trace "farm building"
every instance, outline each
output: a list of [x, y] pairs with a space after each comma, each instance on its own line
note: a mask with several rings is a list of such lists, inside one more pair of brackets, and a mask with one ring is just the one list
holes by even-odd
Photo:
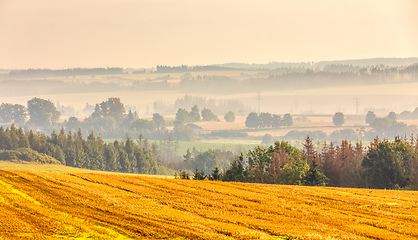
[[186, 126], [192, 128], [194, 132], [198, 134], [202, 134], [203, 132], [203, 128], [195, 124], [191, 123], [187, 124], [186, 125]]

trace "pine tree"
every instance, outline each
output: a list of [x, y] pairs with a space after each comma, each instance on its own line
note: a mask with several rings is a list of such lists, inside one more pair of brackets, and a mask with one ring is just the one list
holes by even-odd
[[[19, 137], [18, 132], [15, 125], [13, 124], [12, 124], [9, 132], [10, 140], [10, 150], [14, 150], [18, 148], [19, 142]], [[7, 129], [6, 130], [7, 132]]]
[[121, 167], [118, 161], [118, 157], [117, 152], [115, 148], [114, 144], [106, 144], [104, 148], [104, 159], [106, 167], [105, 168], [106, 171], [113, 171], [117, 172], [121, 170]]
[[213, 169], [212, 169], [210, 177], [210, 180], [214, 181], [218, 181], [222, 179], [221, 178], [222, 175], [218, 166], [217, 166]]
[[10, 150], [11, 148], [11, 142], [10, 135], [6, 132], [2, 126], [0, 128], [0, 146], [2, 150]]
[[305, 139], [304, 148], [302, 152], [303, 156], [303, 158], [307, 163], [309, 165], [309, 169], [304, 180], [304, 184], [306, 185], [313, 186], [319, 186], [317, 185], [323, 186], [327, 185], [329, 180], [328, 179], [318, 168], [318, 162], [317, 164], [318, 156], [317, 151], [314, 149], [313, 142], [310, 138], [309, 136]]

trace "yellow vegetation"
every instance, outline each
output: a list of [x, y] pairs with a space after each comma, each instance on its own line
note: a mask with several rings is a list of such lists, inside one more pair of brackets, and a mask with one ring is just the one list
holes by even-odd
[[137, 176], [83, 173], [55, 173], [8, 170], [0, 170], [0, 239], [21, 238], [57, 238], [138, 239], [280, 239], [288, 237], [303, 239], [418, 239], [418, 193], [413, 191], [400, 191], [292, 186], [215, 182], [152, 178]]

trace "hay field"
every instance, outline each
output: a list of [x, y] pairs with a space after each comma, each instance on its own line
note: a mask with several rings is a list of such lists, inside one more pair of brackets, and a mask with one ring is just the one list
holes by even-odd
[[173, 176], [159, 175], [137, 174], [132, 173], [110, 172], [97, 170], [93, 170], [73, 167], [57, 164], [39, 164], [31, 162], [26, 162], [18, 160], [14, 161], [0, 161], [0, 169], [9, 170], [37, 171], [44, 172], [67, 173], [84, 173], [107, 174], [115, 175], [138, 176], [143, 176], [150, 177], [165, 178], [172, 179], [175, 177]]
[[100, 239], [295, 239], [418, 239], [418, 193], [413, 191], [398, 191], [269, 185], [149, 178], [147, 177], [80, 173], [54, 173], [0, 170], [0, 239], [15, 239], [89, 238]]

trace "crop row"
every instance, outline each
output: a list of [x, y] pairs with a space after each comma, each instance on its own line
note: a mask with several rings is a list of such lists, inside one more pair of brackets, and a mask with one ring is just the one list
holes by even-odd
[[91, 237], [103, 239], [126, 238], [157, 239], [171, 239], [183, 237], [189, 239], [269, 239], [286, 236], [303, 239], [414, 239], [418, 238], [418, 192], [359, 189], [311, 187], [253, 184], [149, 178], [139, 176], [111, 175], [83, 173], [71, 174], [0, 170], [0, 217], [0, 237], [10, 238], [21, 236], [24, 232], [29, 237], [44, 236]]

